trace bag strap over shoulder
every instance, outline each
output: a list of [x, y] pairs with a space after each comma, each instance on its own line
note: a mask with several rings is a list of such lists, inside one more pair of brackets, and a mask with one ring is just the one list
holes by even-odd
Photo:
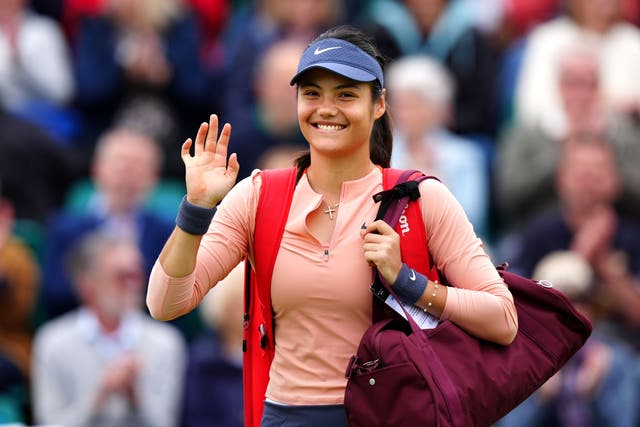
[[261, 181], [261, 190], [255, 220], [253, 266], [246, 260], [245, 267], [245, 281], [243, 363], [244, 413], [245, 427], [258, 427], [261, 421], [265, 394], [269, 379], [269, 371], [274, 352], [273, 321], [271, 307], [271, 281], [275, 262], [287, 219], [296, 182], [296, 168], [265, 170], [260, 173]]
[[[254, 268], [260, 282], [265, 283], [270, 283], [275, 261], [282, 237], [287, 219], [295, 186], [296, 168], [283, 169], [267, 170], [261, 172], [261, 191], [256, 213], [254, 239], [254, 254], [261, 254], [254, 257]], [[259, 298], [264, 301], [270, 300], [270, 287], [261, 286]]]
[[383, 191], [374, 195], [374, 201], [381, 203], [376, 219], [382, 219], [393, 227], [400, 237], [402, 261], [412, 268], [425, 275], [431, 280], [439, 280], [438, 274], [431, 261], [428, 251], [428, 247], [421, 207], [418, 201], [420, 198], [419, 183], [426, 179], [435, 179], [439, 181], [438, 177], [426, 175], [416, 170], [407, 170], [388, 168], [383, 170]]
[[[383, 191], [373, 195], [374, 201], [380, 204], [375, 220], [381, 219], [393, 227], [400, 237], [401, 261], [433, 281], [439, 280], [437, 269], [433, 268], [429, 253], [421, 207], [418, 201], [420, 199], [419, 182], [429, 178], [437, 179], [436, 177], [428, 176], [417, 170], [406, 170], [390, 168], [384, 168], [383, 173]], [[374, 298], [372, 314], [374, 322], [388, 317], [384, 306], [378, 298]], [[381, 288], [375, 282], [386, 288], [393, 294], [389, 284], [385, 284], [379, 276], [378, 272], [374, 268], [372, 277], [373, 283], [372, 290]]]

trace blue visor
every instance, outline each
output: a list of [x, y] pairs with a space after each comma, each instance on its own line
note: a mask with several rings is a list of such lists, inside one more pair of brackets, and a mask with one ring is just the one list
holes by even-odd
[[329, 38], [321, 40], [310, 45], [304, 52], [300, 60], [297, 71], [289, 84], [293, 85], [297, 83], [301, 75], [308, 70], [315, 68], [322, 68], [336, 73], [350, 79], [361, 82], [369, 82], [378, 80], [382, 88], [384, 86], [384, 81], [382, 68], [376, 59], [353, 44], [340, 39]]

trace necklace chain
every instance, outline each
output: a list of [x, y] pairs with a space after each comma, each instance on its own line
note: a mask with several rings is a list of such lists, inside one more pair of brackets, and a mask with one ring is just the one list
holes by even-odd
[[326, 204], [327, 208], [328, 209], [324, 210], [324, 213], [329, 215], [329, 219], [332, 220], [333, 220], [333, 215], [337, 210], [338, 207], [340, 203], [339, 202], [332, 206], [325, 202], [325, 206]]

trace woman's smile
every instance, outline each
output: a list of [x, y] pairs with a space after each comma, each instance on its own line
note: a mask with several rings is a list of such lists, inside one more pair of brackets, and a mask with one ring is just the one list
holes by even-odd
[[346, 128], [348, 126], [340, 124], [320, 123], [316, 123], [312, 125], [320, 131], [326, 133], [333, 133], [338, 132]]

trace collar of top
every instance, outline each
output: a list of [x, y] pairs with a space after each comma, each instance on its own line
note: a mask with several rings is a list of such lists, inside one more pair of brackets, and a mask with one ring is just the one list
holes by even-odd
[[317, 41], [308, 46], [302, 55], [298, 67], [297, 72], [291, 80], [290, 84], [295, 85], [303, 73], [313, 68], [323, 68], [353, 80], [361, 82], [369, 82], [378, 80], [382, 88], [384, 86], [384, 81], [382, 68], [376, 59], [353, 44], [340, 39], [328, 38]]

